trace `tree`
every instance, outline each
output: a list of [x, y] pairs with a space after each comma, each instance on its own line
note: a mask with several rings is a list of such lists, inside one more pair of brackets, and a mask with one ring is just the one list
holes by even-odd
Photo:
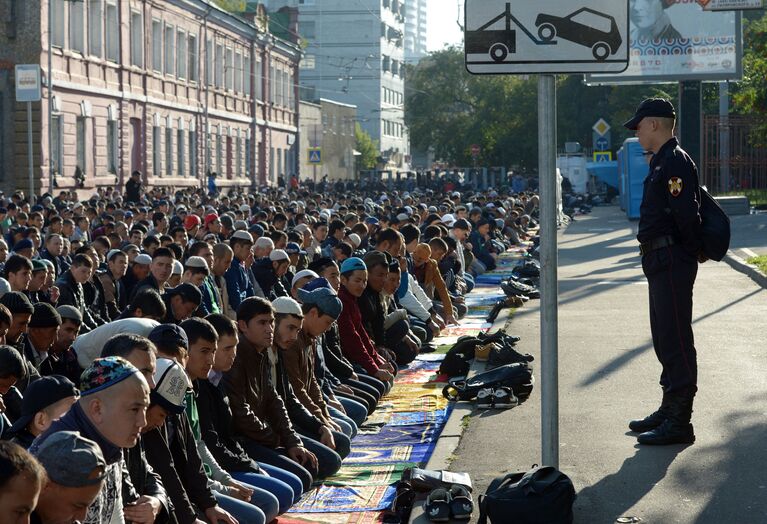
[[221, 8], [229, 12], [234, 13], [245, 13], [247, 5], [247, 0], [214, 0], [214, 3], [218, 5]]
[[733, 95], [733, 108], [736, 113], [758, 117], [752, 137], [753, 145], [763, 147], [767, 144], [767, 84], [767, 31], [767, 14], [758, 19], [744, 21], [744, 32], [743, 81], [735, 87]]
[[361, 128], [360, 124], [356, 122], [355, 127], [356, 150], [360, 153], [358, 163], [358, 167], [365, 170], [375, 168], [378, 162], [379, 151], [378, 142], [373, 140], [371, 136]]

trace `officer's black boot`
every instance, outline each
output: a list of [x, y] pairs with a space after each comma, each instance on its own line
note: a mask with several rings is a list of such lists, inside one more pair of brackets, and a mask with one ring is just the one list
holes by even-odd
[[667, 418], [668, 404], [669, 400], [668, 396], [664, 393], [660, 407], [653, 413], [643, 419], [631, 420], [629, 423], [629, 427], [632, 432], [642, 433], [650, 431], [661, 425]]
[[670, 397], [667, 412], [667, 418], [661, 425], [650, 431], [643, 433], [638, 436], [638, 443], [646, 445], [691, 444], [695, 442], [695, 437], [693, 427], [690, 422], [692, 413], [693, 399], [692, 395], [679, 396], [674, 396]]

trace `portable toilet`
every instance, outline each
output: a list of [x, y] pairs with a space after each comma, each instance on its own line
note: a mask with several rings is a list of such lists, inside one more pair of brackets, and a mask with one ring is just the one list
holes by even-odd
[[557, 166], [562, 173], [562, 176], [568, 179], [573, 187], [573, 192], [583, 194], [588, 192], [589, 174], [586, 168], [586, 157], [582, 155], [559, 155], [557, 158]]
[[616, 156], [618, 165], [618, 180], [619, 202], [620, 209], [624, 211], [626, 210], [626, 202], [625, 175], [626, 171], [625, 164], [625, 151], [622, 146], [618, 151]]
[[649, 172], [649, 167], [645, 156], [644, 151], [637, 138], [630, 138], [625, 141], [623, 146], [625, 171], [625, 201], [627, 217], [630, 219], [638, 219], [640, 215], [640, 207], [642, 199], [644, 181]]

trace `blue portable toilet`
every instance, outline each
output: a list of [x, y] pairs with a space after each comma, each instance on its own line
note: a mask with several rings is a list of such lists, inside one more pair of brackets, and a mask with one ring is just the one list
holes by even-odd
[[625, 159], [625, 150], [622, 145], [616, 155], [618, 167], [618, 177], [619, 205], [621, 210], [626, 211], [626, 195], [625, 176], [626, 172]]
[[649, 167], [643, 150], [637, 138], [630, 138], [623, 142], [623, 150], [625, 173], [624, 178], [623, 189], [625, 189], [625, 208], [627, 216], [630, 220], [638, 219], [640, 215], [640, 209], [643, 193], [643, 183], [649, 172]]

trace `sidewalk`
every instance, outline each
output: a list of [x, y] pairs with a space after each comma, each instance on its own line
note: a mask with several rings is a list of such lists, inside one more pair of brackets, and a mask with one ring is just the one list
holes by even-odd
[[[640, 447], [627, 431], [627, 421], [655, 410], [661, 396], [657, 382], [660, 371], [650, 340], [646, 284], [640, 267], [635, 238], [636, 223], [629, 223], [616, 207], [596, 208], [591, 216], [581, 217], [560, 234], [560, 310], [559, 314], [560, 392], [560, 468], [572, 477], [578, 492], [576, 523], [610, 523], [622, 516], [639, 516], [647, 523], [767, 523], [767, 483], [764, 472], [767, 467], [767, 373], [765, 315], [767, 308], [767, 292], [725, 264], [708, 262], [700, 267], [695, 293], [694, 327], [699, 355], [699, 390], [693, 419], [698, 440], [694, 446]], [[469, 472], [475, 484], [475, 501], [493, 478], [511, 471], [523, 470], [540, 461], [540, 382], [527, 403], [510, 411], [473, 411], [449, 469]], [[522, 337], [519, 350], [536, 355], [535, 373], [540, 377], [539, 302], [532, 301], [518, 311], [511, 324], [513, 333]]]

